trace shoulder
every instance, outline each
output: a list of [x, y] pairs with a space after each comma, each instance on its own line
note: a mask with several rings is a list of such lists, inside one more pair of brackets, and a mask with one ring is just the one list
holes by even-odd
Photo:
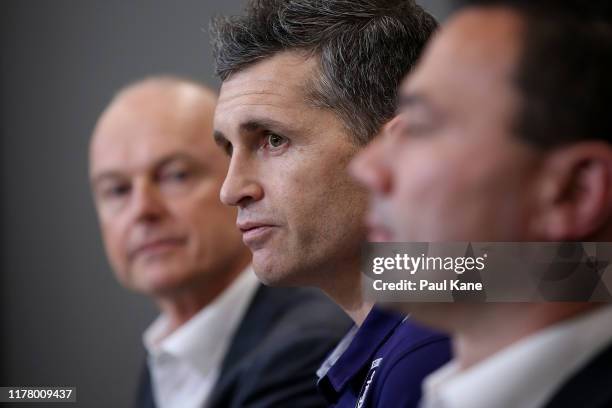
[[578, 406], [592, 408], [606, 408], [612, 406], [612, 389], [609, 385], [612, 377], [612, 342], [606, 348], [591, 359], [587, 364], [564, 383], [560, 387], [557, 392], [550, 401], [546, 404], [546, 408], [568, 408]]
[[316, 371], [326, 356], [348, 330], [351, 322], [342, 311], [322, 295], [310, 290], [289, 288], [264, 288], [258, 293], [259, 299], [254, 299], [260, 312], [244, 318], [256, 319], [248, 323], [251, 327], [250, 332], [257, 330], [257, 318], [262, 324], [259, 330], [265, 330], [257, 342], [249, 342], [249, 349], [237, 365], [233, 382], [240, 385], [234, 388], [229, 406], [252, 407], [287, 406], [303, 407], [325, 406], [316, 389]]
[[264, 349], [270, 349], [275, 353], [282, 351], [283, 347], [303, 345], [313, 341], [321, 341], [325, 339], [333, 344], [337, 343], [350, 328], [352, 322], [341, 309], [324, 295], [315, 290], [300, 288], [265, 288], [264, 290], [276, 292], [277, 306], [282, 306], [274, 322], [258, 347]]

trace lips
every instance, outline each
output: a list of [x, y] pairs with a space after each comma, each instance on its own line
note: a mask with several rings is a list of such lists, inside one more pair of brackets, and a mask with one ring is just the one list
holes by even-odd
[[248, 221], [250, 222], [238, 222], [237, 225], [242, 233], [243, 243], [253, 250], [261, 247], [270, 236], [276, 228], [276, 226], [268, 223]]
[[138, 256], [147, 255], [158, 255], [185, 245], [186, 241], [186, 238], [178, 237], [168, 237], [164, 238], [159, 238], [145, 241], [144, 243], [137, 245], [134, 249], [130, 251], [130, 258], [134, 258]]

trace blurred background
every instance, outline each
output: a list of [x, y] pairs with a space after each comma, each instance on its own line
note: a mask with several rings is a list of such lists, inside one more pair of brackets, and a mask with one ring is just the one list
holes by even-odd
[[[123, 407], [131, 405], [144, 356], [140, 335], [156, 315], [154, 306], [145, 298], [123, 290], [115, 281], [104, 255], [88, 185], [87, 170], [88, 139], [97, 118], [116, 90], [130, 82], [152, 74], [167, 73], [190, 77], [218, 88], [219, 82], [214, 78], [207, 33], [209, 20], [213, 15], [241, 13], [242, 0], [141, 0], [137, 1], [113, 0], [1, 0], [0, 5], [0, 164], [0, 386], [77, 386], [78, 403], [68, 406], [97, 407]], [[419, 2], [441, 20], [449, 13], [446, 1], [423, 0]]]

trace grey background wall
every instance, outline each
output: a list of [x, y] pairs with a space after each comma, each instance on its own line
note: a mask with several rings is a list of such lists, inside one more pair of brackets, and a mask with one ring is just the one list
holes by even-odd
[[[207, 30], [208, 22], [213, 14], [237, 14], [243, 5], [241, 0], [145, 0], [135, 1], [113, 0], [86, 1], [68, 0], [1, 0], [0, 5], [0, 150], [0, 351], [1, 385], [77, 385], [79, 407], [121, 407], [130, 406], [143, 357], [140, 334], [155, 315], [155, 310], [148, 300], [125, 291], [116, 284], [104, 256], [87, 183], [87, 148], [89, 135], [98, 115], [117, 88], [149, 74], [171, 73], [195, 78], [216, 87], [219, 83], [213, 78]], [[447, 14], [446, 1], [422, 1], [440, 19]]]

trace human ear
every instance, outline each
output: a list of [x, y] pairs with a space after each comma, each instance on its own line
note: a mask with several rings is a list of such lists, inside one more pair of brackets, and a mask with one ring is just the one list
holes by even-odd
[[549, 241], [587, 240], [605, 227], [610, 220], [612, 205], [612, 146], [602, 142], [586, 142], [558, 148], [548, 153], [542, 167], [542, 179], [538, 186], [538, 216], [535, 225], [535, 235]]

